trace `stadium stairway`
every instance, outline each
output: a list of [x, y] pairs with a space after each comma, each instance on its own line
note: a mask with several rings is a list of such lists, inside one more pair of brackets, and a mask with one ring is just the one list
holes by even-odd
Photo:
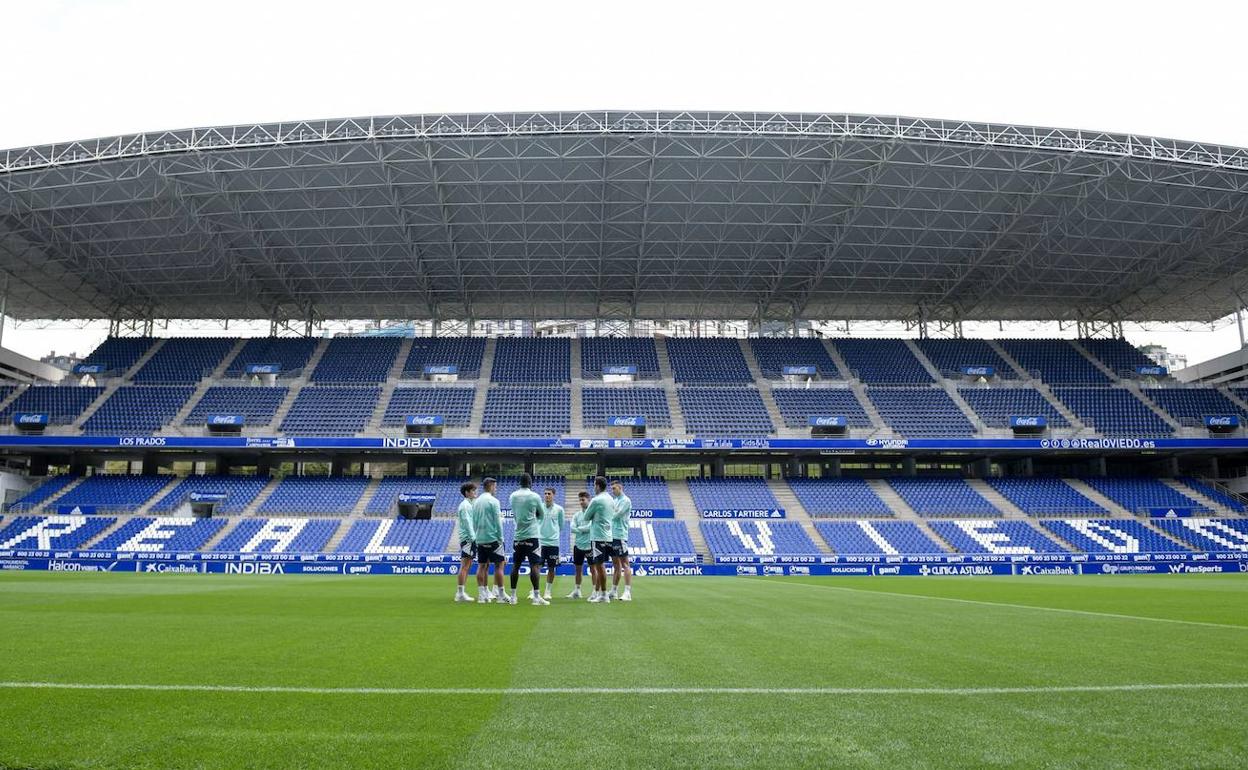
[[[124, 374], [120, 379], [121, 381], [128, 382], [132, 381], [134, 377], [147, 363], [165, 344], [167, 338], [158, 338], [135, 362]], [[114, 386], [111, 390], [115, 390]]]
[[[334, 532], [326, 542], [322, 550], [323, 553], [334, 553], [352, 527], [355, 519], [347, 518], [339, 521], [337, 527]], [[401, 360], [406, 361], [406, 355]]]
[[[381, 482], [380, 478], [374, 477], [369, 479], [364, 491], [356, 502], [349, 514], [349, 518], [359, 518], [364, 516], [367, 505], [376, 493], [379, 487]], [[406, 355], [402, 358], [406, 361]]]
[[239, 518], [226, 518], [226, 524], [216, 531], [200, 548], [200, 552], [206, 553], [211, 551], [226, 537], [227, 533], [231, 532], [239, 522]]
[[840, 378], [849, 381], [854, 379], [846, 362], [838, 350], [832, 343], [830, 339], [825, 338], [821, 341], [824, 348], [837, 367]]
[[1123, 385], [1139, 400], [1163, 420], [1174, 430], [1176, 435], [1182, 435], [1186, 432], [1192, 432], [1202, 436], [1208, 436], [1205, 428], [1197, 429], [1185, 429], [1177, 419], [1150, 398], [1144, 395], [1138, 383], [1124, 380]]
[[901, 340], [936, 383], [941, 382], [944, 378], [940, 371], [925, 355], [914, 340], [908, 338]]
[[123, 380], [115, 380], [106, 385], [97, 398], [86, 407], [83, 411], [73, 422], [69, 424], [70, 433], [80, 433], [82, 428], [85, 423], [123, 384]]
[[1027, 514], [981, 479], [968, 479], [965, 480], [968, 486], [990, 502], [1006, 519], [1028, 519]]
[[1057, 533], [1041, 526], [1038, 520], [1031, 522], [1031, 526], [1039, 531], [1042, 535], [1046, 537], [1074, 553], [1083, 553], [1083, 549], [1077, 546]]
[[992, 350], [1013, 369], [1020, 379], [1024, 381], [1032, 381], [1035, 379], [1031, 373], [1026, 370], [994, 339], [986, 339], [985, 341]]
[[79, 548], [81, 550], [89, 550], [95, 547], [97, 543], [101, 542], [110, 535], [123, 527], [131, 520], [132, 516], [119, 516], [114, 524], [106, 527], [94, 536], [83, 542]]
[[1040, 393], [1068, 422], [1073, 435], [1090, 430], [1079, 418], [1075, 413], [1056, 397], [1046, 384], [1039, 380], [1035, 380], [1032, 384], [1036, 391]]
[[584, 384], [582, 366], [582, 351], [581, 338], [573, 337], [570, 341], [570, 401], [571, 417], [569, 425], [569, 433], [573, 436], [580, 436], [585, 435], [582, 409]]
[[660, 384], [664, 391], [668, 404], [671, 421], [671, 435], [678, 436], [688, 435], [688, 429], [679, 405], [679, 400], [665, 338], [657, 337], [654, 339], [661, 380]]
[[945, 391], [974, 428], [977, 433], [983, 434], [987, 429], [979, 415], [971, 408], [959, 394], [956, 383], [945, 378], [940, 371], [926, 356], [913, 339], [905, 339], [904, 342], [911, 352], [924, 368]]
[[73, 481], [43, 501], [29, 513], [35, 513], [50, 514], [55, 512], [54, 503], [81, 484], [86, 477], [84, 476]]
[[[249, 340], [248, 338], [239, 338], [231, 349], [227, 352], [218, 365], [213, 371], [209, 379], [210, 383], [218, 383], [223, 380], [229, 367], [241, 352]], [[196, 396], [203, 394], [197, 393]]]
[[786, 427], [786, 423], [776, 404], [772, 390], [772, 382], [762, 372], [748, 339], [742, 338], [738, 340], [744, 358], [768, 415], [774, 427], [774, 435], [781, 436], [790, 436], [799, 435], [794, 431]]
[[1079, 479], [1067, 478], [1065, 482], [1080, 494], [1089, 499], [1107, 511], [1112, 518], [1134, 518], [1134, 514], [1110, 498], [1104, 495], [1087, 483]]
[[873, 491], [892, 511], [895, 519], [911, 521], [916, 524], [923, 533], [943, 548], [951, 552], [956, 550], [923, 519], [905, 501], [884, 479], [869, 479], [868, 483]]
[[243, 512], [243, 516], [257, 516], [259, 508], [277, 488], [281, 480], [275, 477], [271, 477], [266, 485], [246, 507]]
[[[1162, 483], [1180, 493], [1195, 500], [1202, 505], [1215, 512], [1217, 517], [1237, 517], [1238, 513], [1229, 509], [1221, 503], [1209, 497], [1198, 490], [1171, 478], [1158, 478]], [[1204, 483], [1217, 484], [1207, 481]]]
[[275, 433], [286, 417], [291, 409], [301, 389], [301, 387], [291, 382], [288, 388], [286, 395], [274, 413], [274, 416], [269, 425], [262, 430], [266, 433]]
[[387, 408], [398, 384], [403, 374], [404, 367], [410, 353], [414, 340], [409, 337], [401, 340], [398, 354], [393, 362], [381, 387], [380, 393], [372, 414], [363, 429], [362, 433], [368, 435], [380, 435], [387, 432], [381, 426]]
[[713, 558], [700, 527], [701, 518], [685, 480], [674, 480], [668, 479], [668, 485], [669, 495], [673, 503], [676, 519], [685, 522], [696, 553], [704, 563], [714, 563]]
[[1118, 374], [1099, 359], [1088, 350], [1076, 339], [1070, 339], [1069, 344], [1100, 371], [1108, 376], [1113, 382], [1119, 379]]
[[[1216, 388], [1221, 393], [1229, 399], [1232, 403], [1248, 412], [1248, 401], [1240, 397], [1234, 392], [1233, 388], [1227, 387]], [[7, 400], [4, 404], [0, 404], [0, 410], [7, 404]]]
[[481, 435], [484, 415], [487, 398], [490, 387], [490, 379], [495, 357], [497, 338], [492, 336], [486, 339], [480, 366], [480, 374], [474, 397], [468, 430], [470, 435]]
[[798, 522], [821, 552], [830, 556], [833, 552], [824, 539], [815, 528], [813, 520], [809, 513], [797, 498], [789, 484], [782, 479], [768, 479], [767, 484], [776, 500], [786, 513], [787, 520]]
[[144, 503], [134, 511], [134, 515], [149, 515], [150, 510], [154, 504], [160, 500], [182, 481], [183, 477], [174, 475], [170, 475], [166, 484]]
[[301, 376], [298, 380], [300, 384], [304, 384], [308, 382], [311, 375], [319, 364], [324, 355], [328, 349], [330, 337], [321, 338], [303, 368]]
[[24, 392], [25, 388], [23, 387], [17, 387], [6, 397], [0, 399], [0, 411], [2, 411], [9, 406], [10, 403], [14, 401]]

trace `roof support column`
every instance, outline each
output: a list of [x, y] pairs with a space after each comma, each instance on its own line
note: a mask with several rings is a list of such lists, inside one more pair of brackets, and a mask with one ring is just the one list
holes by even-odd
[[6, 312], [7, 308], [7, 303], [9, 291], [9, 275], [6, 273], [4, 277], [2, 293], [0, 293], [0, 347], [2, 347], [3, 341], [4, 328], [7, 322]]

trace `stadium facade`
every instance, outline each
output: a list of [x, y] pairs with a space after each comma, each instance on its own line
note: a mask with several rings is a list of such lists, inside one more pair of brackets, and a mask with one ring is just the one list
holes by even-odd
[[[637, 555], [656, 569], [890, 569], [1013, 571], [1038, 564], [1180, 563], [1236, 569], [1248, 546], [1238, 482], [1248, 456], [1248, 391], [1230, 383], [1183, 383], [1121, 338], [1125, 321], [1214, 321], [1241, 310], [1248, 232], [1248, 150], [1148, 138], [1052, 129], [859, 116], [622, 112], [391, 117], [175, 131], [6, 151], [0, 157], [0, 254], [4, 312], [19, 319], [108, 319], [114, 333], [61, 383], [0, 386], [0, 453], [23, 474], [0, 529], [0, 559], [47, 566], [67, 552], [87, 567], [183, 558], [192, 565], [305, 562], [342, 571], [381, 556], [417, 571], [450, 563], [450, 520], [459, 478], [485, 467], [542, 473], [572, 511], [585, 472], [625, 474], [648, 516], [632, 532]], [[153, 337], [165, 319], [266, 319], [270, 338]], [[1058, 320], [1077, 329], [1077, 339], [966, 339], [964, 321]], [[917, 340], [836, 337], [835, 324], [882, 320], [912, 324]], [[371, 319], [364, 336], [313, 337], [324, 321]], [[394, 521], [403, 502], [431, 495], [434, 521]]]

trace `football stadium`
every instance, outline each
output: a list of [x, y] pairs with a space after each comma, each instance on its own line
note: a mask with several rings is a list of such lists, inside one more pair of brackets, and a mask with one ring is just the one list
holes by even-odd
[[[860, 115], [624, 111], [387, 116], [172, 130], [0, 151], [0, 315], [108, 323], [107, 339], [63, 370], [0, 347], [0, 724], [0, 767], [461, 767], [485, 765], [667, 767], [1244, 767], [1248, 750], [1248, 353], [1172, 370], [1125, 339], [1130, 323], [1209, 323], [1243, 314], [1248, 283], [1248, 149], [1082, 130]], [[1057, 330], [1049, 337], [1016, 331], [1032, 323]]]

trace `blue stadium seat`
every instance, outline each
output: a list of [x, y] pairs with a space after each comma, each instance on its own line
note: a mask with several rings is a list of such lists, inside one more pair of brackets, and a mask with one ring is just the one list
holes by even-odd
[[1069, 427], [1069, 422], [1041, 393], [1030, 387], [959, 387], [959, 395], [972, 409], [988, 428], [1008, 428], [1010, 416], [1041, 416], [1046, 418], [1049, 426], [1062, 428]]
[[456, 338], [446, 337], [431, 338], [419, 337], [414, 339], [403, 368], [402, 377], [410, 379], [423, 377], [424, 366], [445, 365], [458, 366], [458, 379], [477, 379], [480, 375], [480, 370], [486, 344], [486, 338], [460, 337]]
[[1060, 400], [1086, 424], [1102, 434], [1110, 436], [1157, 437], [1173, 435], [1173, 429], [1130, 391], [1122, 388], [1074, 387], [1054, 386], [1051, 391]]
[[287, 517], [274, 519], [250, 518], [240, 520], [233, 530], [224, 537], [212, 551], [224, 553], [263, 553], [278, 554], [321, 553], [342, 522], [338, 519], [314, 519]]
[[1087, 477], [1083, 481], [1133, 514], [1147, 513], [1149, 508], [1188, 508], [1200, 512], [1210, 512], [1203, 506], [1194, 499], [1184, 495], [1156, 479], [1143, 478]]
[[79, 549], [117, 522], [116, 518], [101, 516], [59, 515], [55, 516], [21, 516], [8, 520], [0, 531], [0, 551], [17, 550], [56, 550]]
[[716, 561], [730, 561], [760, 557], [812, 556], [821, 554], [817, 546], [798, 522], [766, 520], [723, 520], [700, 521], [703, 535], [709, 549]]
[[385, 410], [381, 424], [385, 427], [404, 427], [408, 415], [441, 415], [447, 427], [464, 427], [470, 424], [472, 407], [475, 396], [475, 388], [471, 386], [420, 386], [395, 388]]
[[[630, 520], [629, 539], [630, 557], [643, 560], [647, 558], [672, 559], [692, 559], [696, 557], [696, 552], [685, 522], [670, 520], [635, 520]], [[564, 555], [570, 555], [570, 550], [563, 550]]]
[[800, 478], [789, 478], [787, 482], [802, 506], [813, 516], [849, 517], [858, 518], [866, 517], [877, 518], [892, 517], [894, 513], [872, 488], [867, 480], [856, 478], [829, 478], [816, 479]]
[[226, 495], [224, 500], [216, 504], [215, 512], [219, 515], [240, 515], [269, 482], [269, 477], [236, 475], [203, 475], [201, 476], [187, 476], [150, 508], [152, 513], [173, 513], [184, 504], [188, 503], [193, 493]]
[[1107, 511], [1099, 505], [1081, 494], [1061, 478], [993, 478], [986, 480], [995, 490], [1021, 510], [1031, 516], [1077, 515], [1106, 515]]
[[204, 425], [210, 415], [244, 415], [247, 427], [264, 427], [270, 425], [278, 409], [288, 393], [288, 387], [238, 386], [214, 386], [207, 389], [202, 397], [192, 408], [183, 424], [189, 426]]
[[1039, 532], [1026, 521], [979, 519], [935, 520], [928, 522], [934, 531], [958, 552], [970, 554], [1021, 555], [1032, 554], [1059, 554], [1070, 553], [1067, 549]]
[[104, 374], [119, 377], [131, 368], [148, 350], [154, 343], [156, 339], [148, 337], [128, 338], [109, 337], [80, 363], [85, 366], [102, 366]]
[[166, 384], [195, 383], [210, 375], [238, 340], [231, 338], [169, 338], [135, 374], [133, 379], [136, 384]]
[[948, 516], [994, 518], [1002, 514], [991, 503], [960, 478], [893, 478], [888, 480], [889, 484], [915, 512], [922, 516]]
[[753, 380], [738, 339], [710, 339], [670, 338], [665, 341], [675, 382], [689, 384], [750, 384]]
[[1040, 521], [1044, 527], [1082, 551], [1090, 553], [1129, 553], [1186, 552], [1190, 549], [1178, 545], [1138, 521], [1131, 519], [1054, 519]]
[[585, 387], [582, 392], [582, 414], [584, 428], [606, 428], [608, 416], [642, 415], [646, 418], [648, 427], [667, 428], [671, 426], [671, 417], [666, 393], [663, 389], [653, 387], [614, 386], [610, 387]]
[[93, 546], [93, 550], [133, 552], [196, 552], [226, 525], [226, 519], [219, 518], [170, 517], [135, 517], [104, 538]]
[[1215, 416], [1236, 415], [1240, 417], [1241, 424], [1248, 423], [1248, 412], [1240, 407], [1224, 394], [1213, 388], [1144, 388], [1142, 393], [1186, 427], [1204, 427], [1206, 417]]
[[137, 385], [120, 387], [99, 406], [83, 424], [83, 433], [93, 435], [150, 435], [170, 423], [194, 392], [195, 387], [190, 385], [177, 386]]
[[1197, 550], [1215, 552], [1236, 552], [1248, 555], [1248, 519], [1183, 517], [1172, 519], [1158, 519], [1151, 522], [1170, 535], [1187, 543]]
[[34, 510], [47, 499], [57, 494], [80, 477], [68, 473], [48, 477], [29, 491], [6, 506], [6, 511], [16, 513]]
[[1132, 377], [1138, 367], [1156, 367], [1157, 363], [1122, 338], [1078, 339], [1080, 345], [1120, 377]]
[[376, 520], [355, 520], [335, 552], [340, 553], [441, 555], [449, 552], [449, 544], [456, 523], [450, 520], [414, 520], [392, 519]]
[[317, 514], [345, 515], [351, 512], [368, 485], [368, 479], [360, 477], [343, 477], [339, 478], [286, 476], [257, 510], [259, 515], [284, 515]]
[[280, 432], [291, 435], [353, 435], [364, 430], [374, 411], [382, 389], [375, 387], [342, 387], [317, 385], [302, 388], [280, 426]]
[[455, 513], [462, 498], [459, 489], [460, 485], [469, 479], [465, 477], [423, 477], [389, 476], [381, 479], [377, 488], [365, 506], [365, 516], [393, 516], [397, 514], [397, 498], [400, 493], [414, 494], [419, 493], [434, 494], [436, 498], [433, 511], [435, 515], [450, 515]]
[[[666, 480], [661, 477], [627, 477], [609, 476], [609, 480], [619, 479], [623, 486], [625, 495], [631, 500], [633, 510], [673, 510], [674, 507]], [[593, 486], [594, 477], [586, 477], [584, 490], [592, 496], [596, 493]]]
[[805, 338], [751, 338], [749, 344], [763, 376], [772, 379], [783, 378], [783, 367], [791, 365], [815, 365], [821, 379], [846, 379], [846, 375], [840, 371], [820, 340]]
[[929, 387], [888, 387], [872, 386], [867, 389], [867, 394], [882, 418], [896, 432], [907, 437], [936, 436], [971, 436], [975, 434], [975, 428], [945, 390]]
[[384, 383], [400, 351], [402, 339], [389, 337], [337, 337], [330, 340], [324, 353], [312, 374], [311, 381], [318, 384], [339, 385], [364, 385]]
[[876, 521], [859, 520], [855, 521], [820, 521], [815, 524], [817, 530], [834, 552], [839, 555], [871, 555], [878, 556], [943, 554], [949, 552], [925, 534], [916, 523], [908, 521]]
[[568, 338], [502, 338], [496, 342], [491, 378], [493, 382], [505, 384], [561, 384], [570, 382], [571, 344]]
[[68, 385], [64, 386], [31, 386], [22, 391], [11, 403], [0, 412], [0, 422], [6, 425], [11, 424], [13, 415], [19, 412], [49, 414], [49, 425], [67, 425], [73, 423], [105, 391], [104, 387]]
[[700, 436], [763, 436], [773, 434], [775, 429], [758, 390], [751, 387], [698, 387], [686, 386], [678, 389], [678, 397], [688, 433]]
[[1216, 503], [1231, 511], [1244, 513], [1248, 510], [1242, 502], [1223, 491], [1193, 477], [1179, 477], [1177, 481], [1189, 488], [1211, 499]]
[[930, 338], [916, 340], [916, 345], [942, 375], [955, 379], [963, 377], [962, 371], [964, 367], [977, 367], [986, 366], [993, 367], [997, 379], [1017, 379], [1017, 375], [1013, 368], [1000, 356], [988, 341], [980, 339], [937, 339]]
[[864, 429], [873, 427], [873, 423], [852, 389], [838, 387], [822, 387], [818, 388], [775, 388], [772, 392], [773, 398], [788, 428], [808, 428], [810, 416], [845, 416], [850, 427]]
[[753, 510], [776, 509], [781, 507], [769, 488], [766, 480], [755, 477], [724, 477], [722, 478], [691, 478], [687, 480], [688, 489], [699, 512], [718, 509], [729, 510]]
[[172, 480], [172, 476], [160, 475], [97, 474], [86, 478], [56, 501], [56, 506], [80, 506], [93, 508], [100, 512], [120, 512], [136, 510], [147, 502]]
[[256, 364], [276, 364], [280, 365], [279, 379], [300, 376], [314, 352], [320, 340], [306, 337], [276, 338], [250, 338], [225, 370], [225, 376], [231, 378], [246, 377], [246, 366]]
[[488, 391], [482, 425], [482, 433], [497, 436], [553, 436], [566, 435], [571, 429], [571, 393], [568, 387], [541, 387], [495, 386]]
[[1014, 339], [999, 341], [1000, 346], [1025, 370], [1037, 376], [1048, 384], [1108, 384], [1112, 380], [1077, 350], [1067, 339]]
[[601, 376], [603, 365], [634, 365], [638, 367], [637, 378], [642, 379], [659, 379], [660, 371], [656, 348], [653, 338], [648, 337], [640, 338], [589, 337], [581, 339], [582, 379], [594, 379]]
[[850, 373], [858, 377], [863, 383], [883, 385], [920, 385], [932, 383], [934, 378], [916, 357], [904, 341], [896, 339], [837, 339], [832, 342], [850, 369]]

